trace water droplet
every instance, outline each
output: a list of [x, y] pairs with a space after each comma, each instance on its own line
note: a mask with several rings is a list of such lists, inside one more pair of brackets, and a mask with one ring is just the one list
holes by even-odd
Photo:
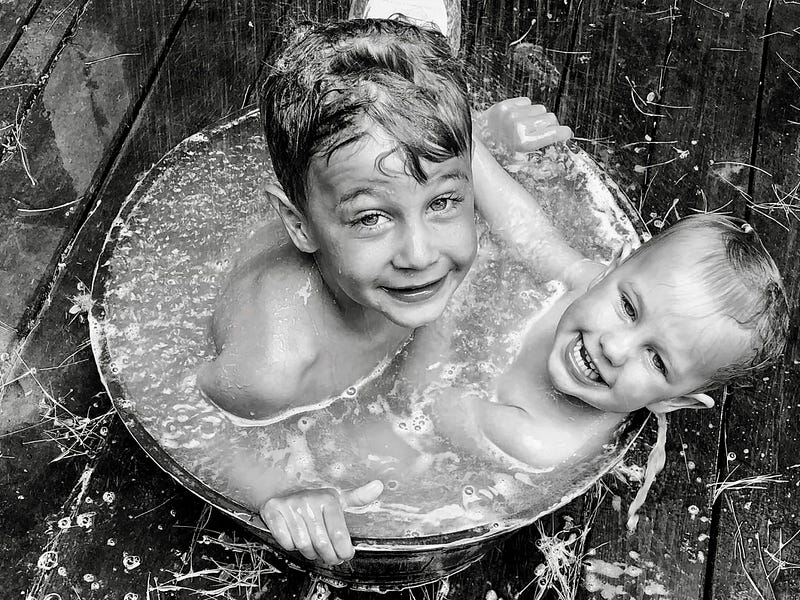
[[131, 570], [135, 569], [140, 566], [141, 560], [139, 556], [133, 555], [128, 555], [126, 552], [123, 557], [123, 565], [126, 570]]
[[54, 568], [58, 565], [58, 552], [50, 550], [52, 551], [47, 551], [41, 554], [37, 562], [37, 568], [44, 570], [50, 570]]
[[88, 529], [92, 527], [94, 522], [95, 512], [90, 512], [81, 514], [76, 517], [76, 524], [81, 527]]

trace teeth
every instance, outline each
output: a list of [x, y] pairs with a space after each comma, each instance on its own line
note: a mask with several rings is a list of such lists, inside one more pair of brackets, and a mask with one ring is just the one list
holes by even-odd
[[581, 336], [578, 340], [572, 352], [577, 365], [582, 369], [584, 376], [595, 382], [600, 382], [602, 379], [595, 365], [586, 351], [583, 341]]

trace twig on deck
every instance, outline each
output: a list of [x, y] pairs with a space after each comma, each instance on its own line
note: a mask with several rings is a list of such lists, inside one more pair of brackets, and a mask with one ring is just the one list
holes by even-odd
[[721, 165], [729, 165], [745, 167], [759, 171], [763, 173], [769, 177], [773, 177], [771, 173], [762, 168], [746, 163], [735, 161], [713, 161], [712, 166]]
[[240, 542], [224, 534], [215, 533], [216, 537], [203, 534], [198, 543], [203, 545], [220, 547], [231, 555], [232, 561], [228, 563], [219, 561], [204, 554], [203, 559], [212, 565], [198, 570], [191, 567], [188, 573], [169, 572], [172, 578], [160, 584], [156, 579], [152, 585], [149, 581], [147, 593], [186, 591], [202, 598], [253, 598], [263, 587], [263, 577], [280, 572], [268, 562], [272, 556], [263, 543], [249, 542]]
[[780, 54], [780, 53], [776, 52], [776, 55], [779, 59], [782, 62], [790, 69], [795, 72], [795, 73], [800, 74], [800, 70], [789, 64]]
[[540, 520], [536, 522], [540, 537], [536, 544], [543, 557], [543, 562], [536, 566], [533, 579], [529, 582], [512, 597], [516, 600], [531, 586], [535, 584], [534, 600], [541, 600], [545, 595], [555, 593], [557, 600], [570, 600], [576, 597], [578, 586], [585, 557], [592, 552], [586, 549], [587, 538], [600, 507], [609, 489], [599, 482], [595, 487], [596, 500], [593, 512], [582, 527], [575, 525], [571, 518], [565, 516], [565, 522], [562, 528], [551, 536], [546, 534]]
[[759, 588], [747, 569], [745, 563], [745, 550], [741, 530], [742, 526], [739, 522], [731, 499], [728, 497], [726, 499], [732, 517], [736, 526], [736, 530], [734, 535], [735, 549], [735, 553], [739, 560], [741, 568], [751, 586], [756, 592], [761, 600], [766, 600]]
[[639, 104], [640, 102], [644, 107], [651, 103], [647, 100], [641, 97], [636, 89], [635, 84], [627, 75], [625, 78], [630, 87], [630, 91], [631, 99], [635, 109], [643, 115], [658, 118], [663, 118], [665, 115], [647, 112], [648, 111], [642, 109]]
[[660, 144], [674, 144], [678, 143], [677, 140], [657, 141], [659, 140], [646, 139], [650, 136], [646, 136], [645, 140], [641, 141], [633, 142], [626, 144], [620, 147], [622, 149], [628, 148], [634, 146], [638, 146], [646, 144], [651, 144], [655, 145]]
[[[779, 529], [778, 547], [774, 552], [765, 547], [764, 552], [776, 565], [768, 572], [767, 577], [772, 581], [776, 581], [781, 572], [785, 570], [800, 569], [800, 564], [787, 561], [782, 556], [784, 548], [790, 544], [800, 533], [800, 529], [796, 532], [787, 540], [783, 542], [783, 531]], [[769, 520], [767, 524], [769, 530]]]
[[695, 3], [722, 16], [726, 17], [730, 17], [730, 13], [726, 11], [723, 11], [707, 5], [703, 3], [698, 0], [693, 0]]
[[[749, 477], [733, 481], [726, 479], [720, 482], [706, 484], [708, 488], [713, 489], [713, 496], [712, 503], [715, 503], [723, 493], [745, 489], [756, 490], [760, 490], [767, 489], [767, 484], [778, 483], [787, 483], [788, 481], [783, 479], [781, 475], [775, 474], [773, 475], [760, 475]], [[735, 469], [728, 476], [732, 475]]]
[[46, 29], [46, 32], [49, 32], [66, 12], [75, 4], [76, 0], [70, 0], [70, 2], [57, 14], [53, 20]]
[[526, 31], [520, 38], [509, 43], [508, 47], [509, 49], [516, 45], [517, 45], [523, 42], [525, 38], [529, 35], [536, 23], [536, 19], [533, 18], [528, 29]]
[[141, 56], [141, 53], [119, 53], [92, 60], [86, 61], [84, 63], [85, 66], [90, 66], [102, 62], [113, 59], [122, 57], [135, 56]]
[[19, 84], [14, 84], [10, 85], [0, 86], [0, 91], [22, 87], [35, 87], [39, 84], [35, 83], [17, 83]]
[[81, 200], [81, 197], [76, 199], [53, 207], [49, 207], [41, 208], [37, 209], [17, 208], [18, 212], [31, 214], [36, 213], [41, 213], [53, 211], [61, 209], [75, 204]]
[[103, 413], [93, 417], [77, 415], [68, 409], [64, 404], [47, 391], [37, 377], [38, 369], [28, 365], [17, 350], [17, 358], [26, 370], [18, 380], [24, 377], [30, 377], [39, 388], [48, 405], [47, 413], [43, 417], [43, 423], [48, 422], [49, 428], [44, 430], [45, 439], [27, 441], [23, 444], [32, 444], [46, 442], [55, 442], [61, 451], [59, 455], [49, 462], [55, 462], [65, 459], [80, 456], [95, 456], [103, 446], [108, 432], [108, 422], [116, 414], [114, 409], [110, 408]]
[[718, 177], [726, 183], [738, 191], [743, 198], [749, 202], [752, 202], [752, 197], [748, 193], [725, 177], [721, 175], [717, 174]]
[[22, 124], [23, 118], [20, 114], [22, 107], [22, 99], [20, 96], [15, 116], [15, 121], [13, 125], [5, 125], [2, 129], [11, 129], [0, 142], [0, 146], [10, 152], [18, 152], [24, 170], [32, 186], [36, 186], [37, 182], [31, 172], [27, 156], [26, 147], [21, 141], [22, 131]]

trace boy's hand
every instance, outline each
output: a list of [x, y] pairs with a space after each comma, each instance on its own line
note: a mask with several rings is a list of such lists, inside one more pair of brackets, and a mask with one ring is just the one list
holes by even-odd
[[499, 102], [480, 114], [479, 119], [485, 126], [487, 132], [492, 140], [513, 152], [531, 152], [556, 142], [569, 140], [573, 134], [569, 127], [559, 125], [557, 118], [542, 105], [532, 105], [528, 97], [518, 97]]
[[297, 550], [308, 560], [320, 560], [324, 563], [334, 565], [339, 564], [353, 557], [354, 551], [344, 517], [343, 509], [348, 506], [362, 506], [372, 502], [383, 492], [383, 484], [378, 479], [356, 489], [340, 492], [332, 488], [326, 488], [300, 491], [283, 497], [270, 499], [263, 505], [259, 513], [278, 543], [286, 550]]

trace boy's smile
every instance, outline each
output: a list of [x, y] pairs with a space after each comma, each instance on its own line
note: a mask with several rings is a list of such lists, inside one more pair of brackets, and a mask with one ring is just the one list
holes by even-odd
[[704, 242], [679, 238], [661, 243], [615, 268], [568, 307], [559, 322], [548, 364], [548, 371], [554, 387], [599, 409], [614, 412], [628, 412], [662, 401], [680, 397], [702, 388], [720, 368], [734, 362], [750, 350], [750, 335], [730, 318], [718, 312], [713, 298], [704, 287], [696, 269], [697, 257], [704, 254]]
[[308, 173], [305, 224], [317, 264], [343, 313], [369, 324], [369, 310], [376, 311], [400, 327], [415, 328], [438, 319], [472, 263], [477, 248], [470, 157], [457, 156], [438, 163], [421, 160], [421, 166], [428, 180], [421, 184], [407, 173], [403, 155], [393, 141], [376, 130], [334, 151], [329, 158], [317, 157], [312, 160]]

